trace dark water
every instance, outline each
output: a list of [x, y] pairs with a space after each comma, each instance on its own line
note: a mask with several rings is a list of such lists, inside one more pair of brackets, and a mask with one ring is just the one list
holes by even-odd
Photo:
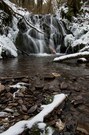
[[47, 56], [43, 57], [35, 56], [32, 56], [28, 57], [21, 57], [13, 59], [1, 60], [0, 61], [0, 74], [1, 78], [3, 76], [30, 76], [38, 74], [42, 75], [42, 74], [55, 72], [57, 73], [61, 73], [69, 75], [71, 74], [75, 76], [80, 76], [89, 75], [89, 64], [77, 64], [76, 61], [71, 61], [64, 63], [55, 63], [54, 64], [53, 59], [55, 56]]

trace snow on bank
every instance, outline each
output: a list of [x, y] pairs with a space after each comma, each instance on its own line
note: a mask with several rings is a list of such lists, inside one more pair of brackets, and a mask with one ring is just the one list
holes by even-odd
[[[80, 52], [80, 48], [82, 52], [83, 51], [87, 51], [85, 50], [89, 51], [89, 4], [88, 6], [85, 2], [85, 4], [83, 4], [81, 10], [82, 10], [81, 14], [76, 17], [73, 17], [72, 23], [71, 21], [70, 23], [67, 19], [63, 18], [62, 19], [61, 13], [61, 11], [64, 11], [65, 15], [68, 11], [68, 7], [65, 7], [65, 5], [61, 6], [60, 9], [58, 9], [56, 16], [57, 14], [57, 18], [59, 18], [63, 20], [65, 23], [68, 30], [70, 30], [70, 34], [67, 34], [64, 39], [64, 44], [66, 48], [66, 51], [65, 52], [66, 54], [71, 47], [72, 51], [71, 53], [73, 53], [74, 49], [76, 52]], [[54, 59], [54, 61], [61, 61], [67, 57], [65, 56], [61, 57], [59, 57]], [[68, 60], [71, 56], [72, 55], [67, 55]], [[75, 53], [74, 56], [72, 57], [75, 57]], [[85, 48], [82, 48], [83, 47]]]
[[0, 57], [2, 57], [1, 54], [3, 49], [8, 51], [9, 52], [11, 56], [17, 57], [17, 50], [14, 44], [9, 38], [4, 35], [2, 36], [0, 36], [0, 44], [1, 48], [0, 49]]
[[64, 94], [57, 94], [59, 95], [55, 95], [54, 98], [53, 102], [47, 105], [43, 105], [42, 108], [43, 106], [43, 110], [41, 112], [31, 119], [27, 121], [25, 120], [17, 122], [16, 124], [11, 127], [6, 131], [0, 134], [1, 135], [17, 135], [21, 133], [27, 128], [30, 128], [28, 129], [32, 128], [33, 125], [40, 122], [43, 122], [45, 116], [47, 115], [55, 109], [53, 108], [55, 108], [63, 102], [63, 101], [66, 97], [66, 95]]

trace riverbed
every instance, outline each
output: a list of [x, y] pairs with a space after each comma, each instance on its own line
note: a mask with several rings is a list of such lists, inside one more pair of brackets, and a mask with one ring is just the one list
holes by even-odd
[[[0, 131], [1, 132], [9, 128], [10, 126], [23, 119], [27, 119], [34, 116], [40, 111], [40, 107], [38, 107], [42, 104], [48, 103], [50, 98], [55, 94], [64, 93], [68, 95], [68, 97], [65, 102], [49, 115], [45, 118], [45, 122], [52, 126], [56, 128], [55, 124], [59, 118], [64, 122], [66, 126], [65, 126], [64, 130], [59, 132], [65, 133], [69, 133], [69, 135], [71, 135], [73, 131], [74, 135], [78, 134], [80, 135], [89, 134], [89, 63], [78, 64], [76, 60], [67, 61], [63, 63], [55, 63], [54, 64], [53, 59], [56, 55], [49, 56], [45, 56], [45, 57], [37, 55], [32, 55], [29, 57], [23, 57], [23, 56], [13, 59], [9, 59], [1, 60], [0, 63], [0, 82], [5, 86], [5, 90], [2, 91], [0, 97], [0, 111], [5, 111], [5, 108], [9, 108], [13, 110], [12, 112], [8, 112], [8, 119], [2, 118], [0, 118], [1, 121], [0, 124], [3, 128]], [[13, 100], [13, 93], [11, 88], [8, 88], [8, 86], [18, 83], [19, 82], [24, 82], [29, 84], [32, 85], [26, 88], [28, 89], [19, 92], [21, 93], [17, 94], [16, 96]], [[58, 129], [57, 129], [54, 134], [60, 135], [58, 133]], [[25, 132], [20, 135], [27, 135]], [[73, 130], [70, 130], [72, 125]], [[31, 109], [33, 106], [33, 110]], [[6, 127], [4, 127], [4, 123], [5, 125]], [[7, 126], [6, 125], [7, 122]]]

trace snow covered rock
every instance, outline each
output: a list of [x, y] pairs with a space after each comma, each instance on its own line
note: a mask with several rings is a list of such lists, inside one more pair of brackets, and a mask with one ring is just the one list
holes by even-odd
[[[6, 37], [5, 35], [0, 36], [0, 58], [2, 58], [2, 57], [6, 56], [6, 57], [17, 57], [18, 55], [17, 55], [17, 50], [14, 44], [8, 37]], [[3, 55], [5, 55], [3, 56]], [[4, 53], [4, 54], [3, 53]]]

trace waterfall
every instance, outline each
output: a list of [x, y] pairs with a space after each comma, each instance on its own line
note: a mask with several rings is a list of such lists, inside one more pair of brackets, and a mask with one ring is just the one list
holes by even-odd
[[[19, 33], [17, 37], [16, 44], [16, 45], [20, 50], [24, 49], [26, 52], [30, 54], [31, 53], [57, 53], [55, 52], [59, 53], [63, 51], [65, 51], [64, 38], [66, 36], [67, 32], [65, 26], [64, 26], [62, 21], [58, 20], [58, 18], [56, 16], [48, 14], [44, 15], [36, 15], [30, 14], [29, 21], [30, 19], [30, 23], [34, 24], [34, 26], [38, 29], [44, 33], [37, 32], [34, 28], [27, 27], [26, 24], [24, 24], [24, 28], [22, 23], [26, 23], [20, 20], [18, 27], [19, 29]], [[63, 49], [62, 47], [63, 45]]]

